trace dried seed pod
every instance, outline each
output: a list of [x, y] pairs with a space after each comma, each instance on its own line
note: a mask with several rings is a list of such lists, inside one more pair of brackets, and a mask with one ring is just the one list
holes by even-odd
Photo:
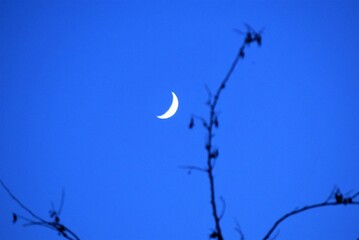
[[210, 150], [211, 147], [210, 144], [207, 143], [205, 146], [206, 151], [207, 150]]
[[190, 120], [189, 127], [188, 125], [189, 129], [192, 129], [194, 126], [194, 121], [193, 116]]
[[336, 203], [342, 203], [343, 201], [343, 196], [339, 189], [338, 189], [336, 193], [335, 194]]
[[245, 54], [244, 51], [244, 47], [241, 47], [240, 49], [239, 56], [242, 58], [244, 58]]
[[218, 233], [215, 231], [213, 231], [210, 235], [209, 237], [213, 239], [216, 238], [218, 238]]
[[217, 129], [219, 125], [219, 124], [217, 116], [214, 118], [214, 124]]
[[249, 32], [247, 32], [245, 40], [245, 44], [249, 44], [253, 41], [252, 34]]
[[219, 154], [219, 150], [217, 149], [211, 154], [213, 154], [213, 158], [218, 158]]
[[16, 223], [18, 218], [17, 215], [18, 214], [13, 213], [12, 218], [12, 222], [15, 223]]

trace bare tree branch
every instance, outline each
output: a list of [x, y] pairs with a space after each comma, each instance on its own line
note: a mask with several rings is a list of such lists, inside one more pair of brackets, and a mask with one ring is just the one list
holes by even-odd
[[81, 240], [74, 232], [64, 225], [60, 223], [60, 219], [59, 216], [62, 210], [63, 205], [64, 201], [64, 191], [62, 194], [60, 206], [58, 211], [52, 210], [50, 212], [51, 221], [47, 221], [37, 215], [22, 203], [10, 190], [4, 183], [0, 178], [0, 183], [5, 190], [16, 203], [30, 215], [33, 219], [32, 219], [13, 213], [13, 223], [17, 223], [16, 222], [19, 218], [26, 222], [23, 226], [33, 226], [35, 225], [45, 227], [53, 230], [57, 232], [61, 236], [69, 240]]
[[267, 233], [263, 239], [264, 240], [265, 240], [269, 239], [271, 235], [274, 231], [279, 225], [279, 224], [290, 217], [303, 212], [317, 208], [324, 207], [342, 205], [359, 205], [359, 201], [354, 201], [354, 200], [359, 194], [359, 192], [358, 192], [351, 196], [345, 197], [341, 194], [339, 189], [338, 188], [336, 193], [334, 197], [335, 199], [331, 201], [329, 200], [333, 199], [332, 194], [329, 199], [321, 203], [314, 204], [302, 207], [303, 208], [296, 209], [284, 215], [276, 221]]
[[[261, 31], [257, 32], [247, 24], [245, 24], [247, 31], [245, 32], [235, 29], [236, 32], [245, 35], [243, 42], [226, 75], [213, 95], [210, 89], [206, 85], [206, 88], [209, 98], [207, 102], [209, 109], [209, 116], [207, 121], [205, 118], [192, 115], [189, 127], [191, 129], [193, 128], [195, 119], [199, 119], [202, 123], [207, 133], [207, 138], [205, 146], [207, 154], [207, 168], [205, 169], [208, 175], [210, 188], [210, 201], [212, 209], [212, 214], [215, 225], [215, 230], [210, 234], [210, 238], [215, 238], [219, 240], [223, 240], [223, 236], [220, 224], [220, 221], [223, 216], [223, 211], [219, 217], [215, 193], [214, 177], [213, 172], [216, 161], [218, 157], [218, 149], [214, 147], [213, 142], [215, 129], [219, 127], [217, 104], [223, 90], [227, 85], [230, 78], [237, 65], [239, 60], [245, 57], [245, 50], [254, 42], [261, 46], [262, 42], [262, 36], [263, 28]], [[358, 192], [350, 196], [344, 195], [340, 192], [339, 188], [335, 187], [324, 202], [306, 206], [292, 211], [279, 218], [268, 232], [263, 239], [266, 240], [270, 239], [275, 239], [279, 233], [273, 234], [281, 222], [292, 216], [300, 213], [309, 210], [321, 207], [341, 205], [357, 205], [359, 202], [354, 200], [359, 194]], [[240, 228], [238, 222], [236, 230], [240, 233], [241, 240], [245, 238]], [[196, 167], [189, 167], [189, 169], [196, 170], [204, 170]]]
[[214, 167], [215, 161], [218, 157], [218, 150], [213, 145], [213, 140], [215, 128], [218, 128], [219, 123], [218, 118], [218, 113], [216, 109], [219, 99], [223, 90], [226, 86], [232, 74], [236, 67], [239, 60], [245, 56], [245, 50], [251, 43], [256, 42], [260, 47], [261, 43], [261, 33], [257, 33], [251, 28], [249, 29], [247, 25], [247, 31], [246, 36], [235, 57], [229, 69], [224, 78], [221, 82], [214, 95], [212, 97], [212, 93], [208, 87], [206, 87], [209, 97], [207, 104], [209, 108], [209, 116], [207, 121], [205, 118], [192, 115], [191, 120], [189, 126], [190, 130], [194, 125], [194, 119], [200, 119], [207, 132], [207, 138], [206, 142], [205, 147], [207, 154], [207, 172], [209, 180], [210, 190], [210, 201], [212, 209], [212, 215], [214, 220], [215, 226], [215, 231], [211, 233], [210, 238], [215, 238], [219, 240], [223, 240], [223, 236], [220, 224], [221, 217], [218, 213], [215, 192], [215, 187], [213, 171]]

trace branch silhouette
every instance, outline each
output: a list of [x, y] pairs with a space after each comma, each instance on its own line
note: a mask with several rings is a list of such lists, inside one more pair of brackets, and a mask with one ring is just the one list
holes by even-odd
[[0, 183], [5, 190], [14, 201], [24, 210], [32, 217], [32, 219], [27, 217], [22, 216], [15, 213], [12, 214], [12, 220], [15, 224], [20, 218], [27, 223], [22, 224], [24, 227], [29, 226], [36, 226], [34, 225], [45, 227], [57, 232], [61, 236], [69, 240], [81, 240], [74, 232], [64, 225], [60, 223], [60, 216], [62, 209], [64, 201], [64, 193], [62, 193], [61, 201], [60, 206], [58, 211], [53, 209], [49, 212], [51, 220], [47, 221], [37, 215], [22, 203], [10, 190], [0, 178]]
[[345, 205], [359, 205], [359, 201], [354, 201], [354, 200], [358, 195], [359, 197], [359, 192], [356, 193], [350, 196], [345, 197], [341, 192], [339, 188], [337, 188], [335, 194], [332, 192], [328, 199], [323, 202], [305, 206], [301, 208], [297, 209], [294, 210], [285, 214], [274, 223], [263, 239], [264, 240], [265, 240], [269, 239], [275, 230], [276, 230], [280, 223], [293, 216], [303, 212], [317, 208], [324, 207], [332, 206]]
[[[214, 147], [213, 142], [215, 128], [219, 127], [218, 113], [216, 109], [219, 99], [239, 61], [245, 57], [245, 50], [253, 43], [257, 43], [260, 47], [262, 42], [261, 32], [257, 32], [252, 29], [249, 25], [246, 25], [247, 29], [246, 36], [243, 41], [228, 71], [213, 96], [207, 86], [207, 90], [209, 95], [209, 99], [207, 103], [209, 110], [209, 116], [207, 121], [204, 117], [193, 115], [190, 120], [189, 127], [191, 129], [193, 128], [196, 120], [200, 121], [207, 132], [207, 138], [206, 142], [205, 147], [207, 154], [206, 168], [202, 168], [193, 166], [189, 166], [186, 168], [190, 171], [193, 170], [204, 171], [207, 173], [209, 181], [210, 191], [210, 200], [212, 211], [212, 215], [214, 220], [215, 230], [210, 234], [210, 238], [214, 239], [223, 240], [223, 236], [220, 221], [224, 214], [224, 209], [220, 215], [218, 214], [218, 210], [215, 192], [215, 184], [214, 179], [213, 172], [215, 165], [216, 160], [219, 156], [219, 152], [218, 148]], [[220, 199], [224, 202], [223, 198]]]
[[[245, 58], [245, 51], [252, 43], [256, 43], [260, 47], [262, 43], [262, 30], [257, 32], [246, 23], [247, 32], [243, 32], [237, 29], [233, 29], [237, 32], [245, 35], [243, 42], [227, 73], [217, 89], [214, 96], [206, 85], [206, 89], [208, 93], [209, 99], [207, 102], [209, 109], [209, 114], [208, 119], [204, 118], [204, 117], [192, 114], [188, 127], [191, 129], [195, 126], [195, 121], [199, 121], [205, 129], [207, 136], [205, 147], [207, 155], [206, 167], [200, 167], [191, 165], [185, 166], [181, 166], [181, 168], [187, 169], [189, 174], [193, 170], [204, 172], [207, 174], [209, 180], [210, 192], [210, 201], [215, 228], [210, 234], [209, 237], [213, 239], [223, 240], [224, 239], [220, 223], [225, 211], [225, 203], [223, 198], [221, 196], [220, 198], [224, 206], [220, 216], [218, 213], [218, 208], [217, 199], [215, 193], [215, 183], [213, 173], [216, 161], [219, 155], [219, 150], [213, 144], [214, 132], [219, 126], [218, 113], [216, 108], [222, 92], [228, 83], [228, 82], [240, 59]], [[328, 198], [323, 202], [305, 206], [287, 213], [278, 219], [269, 230], [262, 240], [274, 239], [278, 234], [273, 235], [274, 232], [282, 222], [291, 217], [306, 211], [322, 207], [344, 205], [359, 205], [359, 201], [354, 201], [355, 198], [359, 196], [359, 192], [356, 193], [350, 196], [344, 196], [338, 188], [334, 188], [334, 189]], [[237, 221], [235, 230], [239, 233], [241, 240], [245, 238], [244, 234], [240, 227]]]

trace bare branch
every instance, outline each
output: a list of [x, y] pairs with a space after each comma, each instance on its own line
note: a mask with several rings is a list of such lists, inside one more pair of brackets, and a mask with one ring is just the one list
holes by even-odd
[[202, 117], [192, 115], [191, 121], [189, 127], [192, 128], [194, 124], [193, 119], [197, 118], [201, 120], [207, 132], [207, 138], [206, 142], [205, 147], [207, 154], [207, 167], [206, 171], [208, 174], [210, 189], [210, 201], [212, 209], [212, 214], [214, 221], [215, 225], [215, 229], [210, 236], [211, 238], [215, 238], [219, 240], [223, 240], [222, 229], [221, 231], [220, 220], [223, 214], [219, 217], [218, 213], [216, 200], [215, 193], [214, 178], [213, 173], [214, 165], [218, 156], [218, 149], [214, 149], [213, 145], [214, 131], [219, 125], [218, 119], [218, 115], [216, 109], [217, 104], [223, 90], [226, 86], [233, 72], [236, 67], [239, 60], [244, 57], [245, 53], [245, 48], [249, 46], [253, 42], [257, 42], [260, 47], [261, 43], [261, 33], [257, 33], [252, 29], [248, 29], [246, 36], [235, 57], [231, 65], [224, 78], [221, 82], [213, 96], [212, 93], [208, 87], [206, 88], [210, 99], [206, 102], [209, 108], [209, 117], [207, 121]]
[[[246, 35], [242, 44], [239, 48], [238, 52], [227, 73], [222, 81], [213, 95], [209, 88], [206, 86], [209, 98], [207, 102], [209, 109], [209, 116], [207, 121], [203, 117], [199, 117], [192, 115], [192, 121], [194, 117], [201, 120], [207, 131], [207, 137], [205, 147], [207, 154], [207, 167], [206, 171], [208, 175], [210, 187], [210, 201], [212, 209], [212, 214], [215, 224], [215, 230], [211, 233], [210, 238], [215, 238], [219, 240], [223, 240], [223, 236], [221, 230], [220, 221], [224, 214], [225, 204], [223, 198], [220, 198], [223, 204], [223, 212], [218, 216], [217, 204], [215, 194], [214, 178], [213, 174], [214, 166], [218, 157], [218, 149], [214, 147], [213, 142], [215, 129], [219, 126], [217, 109], [216, 108], [223, 89], [226, 87], [231, 76], [236, 67], [239, 60], [245, 58], [245, 50], [253, 43], [257, 43], [258, 46], [261, 46], [263, 29], [257, 32], [250, 25], [245, 24], [247, 31], [243, 32], [237, 29], [233, 29], [238, 33]], [[359, 201], [354, 201], [355, 198], [359, 196], [359, 192], [352, 195], [345, 194], [343, 195], [339, 188], [335, 187], [324, 202], [306, 206], [294, 210], [286, 214], [277, 220], [270, 229], [263, 239], [266, 240], [270, 239], [275, 239], [279, 233], [279, 231], [273, 234], [281, 222], [294, 215], [313, 209], [321, 207], [341, 205], [359, 205]], [[237, 221], [237, 230], [241, 236], [241, 240], [244, 240], [244, 236]], [[194, 169], [198, 170], [196, 166]], [[193, 121], [191, 126], [193, 127]]]
[[64, 192], [62, 192], [62, 194], [60, 206], [58, 211], [57, 213], [54, 209], [50, 211], [50, 217], [54, 219], [51, 221], [47, 221], [38, 216], [22, 203], [10, 190], [4, 183], [0, 178], [0, 182], [2, 186], [14, 201], [32, 217], [35, 219], [32, 219], [13, 213], [13, 223], [14, 223], [19, 219], [21, 219], [28, 223], [23, 224], [24, 227], [29, 226], [33, 226], [35, 225], [45, 227], [53, 230], [57, 232], [61, 236], [62, 236], [67, 239], [72, 240], [80, 240], [80, 238], [71, 230], [64, 225], [60, 223], [59, 215], [61, 213], [64, 201]]
[[357, 193], [352, 196], [351, 196], [344, 198], [340, 198], [336, 197], [336, 200], [331, 202], [327, 201], [320, 203], [310, 205], [302, 207], [303, 208], [296, 209], [284, 215], [275, 222], [263, 239], [264, 240], [265, 240], [269, 239], [274, 230], [279, 226], [279, 224], [288, 218], [294, 215], [310, 210], [317, 208], [330, 206], [345, 205], [359, 205], [359, 201], [353, 201], [353, 200], [359, 193]]

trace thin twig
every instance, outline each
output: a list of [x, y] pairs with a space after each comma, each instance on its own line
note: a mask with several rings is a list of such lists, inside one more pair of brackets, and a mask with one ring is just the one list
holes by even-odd
[[205, 128], [208, 129], [208, 123], [207, 122], [203, 117], [192, 114], [192, 118], [200, 120]]
[[222, 203], [222, 211], [219, 217], [219, 219], [222, 219], [225, 213], [226, 207], [226, 203], [223, 197], [220, 197], [220, 199]]
[[242, 230], [241, 229], [240, 225], [236, 218], [235, 217], [236, 226], [235, 230], [239, 233], [240, 237], [240, 240], [245, 240], [245, 236]]
[[335, 193], [338, 188], [335, 186], [334, 186], [330, 194], [325, 201], [326, 202], [327, 202], [331, 199], [332, 199]]
[[57, 215], [60, 216], [63, 208], [65, 196], [65, 194], [64, 190], [62, 190], [61, 199], [59, 208], [57, 212]]
[[194, 170], [207, 173], [208, 170], [204, 168], [199, 167], [191, 165], [187, 165], [189, 166], [179, 166], [179, 168], [185, 169], [190, 171]]
[[15, 196], [10, 190], [4, 183], [0, 178], [0, 182], [3, 187], [14, 201], [17, 203], [26, 211], [32, 216], [42, 222], [46, 222], [46, 221], [38, 216], [34, 213], [28, 208], [17, 198]]
[[210, 89], [207, 84], [205, 84], [205, 88], [207, 92], [208, 96], [208, 101], [206, 103], [207, 105], [211, 105], [212, 97], [212, 93]]

